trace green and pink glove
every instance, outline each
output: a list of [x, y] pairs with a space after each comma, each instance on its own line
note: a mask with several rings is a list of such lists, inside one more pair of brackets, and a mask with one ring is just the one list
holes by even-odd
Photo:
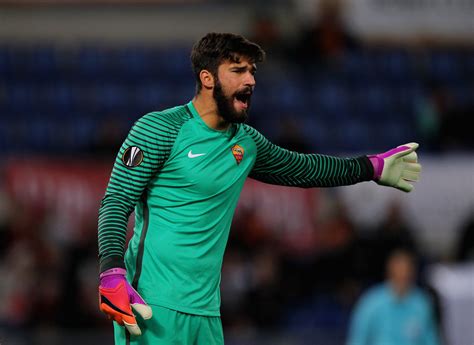
[[141, 331], [137, 323], [135, 316], [132, 311], [132, 309], [144, 319], [150, 319], [152, 316], [152, 309], [143, 299], [134, 288], [130, 285], [126, 279], [126, 270], [122, 268], [112, 268], [100, 274], [99, 299], [99, 307], [102, 312], [122, 326], [125, 326], [129, 333], [136, 336], [141, 335]]
[[414, 151], [420, 146], [416, 143], [408, 143], [383, 153], [368, 156], [374, 168], [374, 181], [380, 185], [389, 186], [396, 188], [405, 192], [411, 192], [414, 186], [408, 182], [414, 182], [418, 181], [421, 170], [421, 166], [418, 162], [417, 153]]

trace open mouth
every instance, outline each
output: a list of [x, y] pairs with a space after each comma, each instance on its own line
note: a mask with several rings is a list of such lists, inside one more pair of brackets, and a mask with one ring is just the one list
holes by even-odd
[[250, 104], [250, 101], [252, 93], [250, 92], [243, 92], [235, 95], [235, 100], [240, 103], [243, 108], [248, 108]]

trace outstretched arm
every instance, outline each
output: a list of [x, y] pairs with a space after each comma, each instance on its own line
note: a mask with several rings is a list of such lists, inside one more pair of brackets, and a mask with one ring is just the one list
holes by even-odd
[[414, 188], [406, 181], [417, 181], [421, 167], [418, 163], [415, 151], [418, 144], [408, 144], [382, 154], [352, 158], [343, 158], [317, 154], [303, 154], [287, 150], [274, 145], [256, 130], [249, 126], [244, 127], [257, 145], [257, 157], [256, 162], [251, 172], [250, 177], [266, 183], [307, 188], [312, 187], [330, 187], [350, 185], [360, 182], [373, 180], [382, 185], [391, 186], [407, 192]]

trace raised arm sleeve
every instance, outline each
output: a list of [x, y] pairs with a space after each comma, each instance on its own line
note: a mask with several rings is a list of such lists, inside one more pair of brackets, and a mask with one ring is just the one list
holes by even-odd
[[372, 180], [373, 174], [373, 169], [372, 165], [367, 157], [363, 156], [355, 158], [342, 158], [317, 154], [303, 154], [287, 150], [279, 147], [270, 142], [256, 130], [249, 126], [245, 126], [246, 130], [253, 139], [257, 148], [257, 156], [255, 164], [249, 176], [255, 179], [266, 183], [289, 186], [294, 186], [307, 188], [312, 187], [330, 187], [355, 184], [359, 182]]
[[135, 123], [121, 147], [115, 161], [109, 182], [99, 210], [98, 231], [98, 239], [100, 266], [100, 273], [112, 267], [124, 267], [123, 259], [125, 247], [128, 219], [139, 199], [146, 188], [150, 180], [160, 169], [166, 160], [173, 144], [171, 129], [163, 120], [159, 120], [153, 112], [144, 116]]

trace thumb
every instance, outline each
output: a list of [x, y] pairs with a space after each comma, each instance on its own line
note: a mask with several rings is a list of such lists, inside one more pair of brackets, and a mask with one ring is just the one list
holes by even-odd
[[[152, 316], [152, 311], [151, 307], [146, 304], [138, 303], [134, 303], [132, 304], [131, 305], [132, 309], [138, 314], [145, 320], [150, 319]], [[124, 320], [124, 325], [131, 335], [138, 336], [142, 334], [141, 330], [136, 321], [136, 319], [135, 318], [133, 323], [128, 323]]]
[[396, 150], [395, 154], [391, 157], [395, 158], [399, 158], [408, 155], [416, 150], [419, 146], [419, 144], [414, 142], [410, 143], [398, 146], [395, 150]]
[[124, 325], [130, 334], [136, 336], [140, 336], [142, 333], [139, 327], [136, 323], [128, 323], [124, 321]]
[[152, 316], [152, 310], [150, 306], [146, 304], [136, 303], [132, 304], [131, 305], [131, 306], [135, 312], [141, 316], [142, 318], [146, 320], [151, 318]]
[[150, 319], [152, 316], [152, 311], [151, 307], [150, 307], [136, 290], [130, 285], [127, 286], [130, 302], [130, 304], [134, 311], [135, 311], [144, 319]]

